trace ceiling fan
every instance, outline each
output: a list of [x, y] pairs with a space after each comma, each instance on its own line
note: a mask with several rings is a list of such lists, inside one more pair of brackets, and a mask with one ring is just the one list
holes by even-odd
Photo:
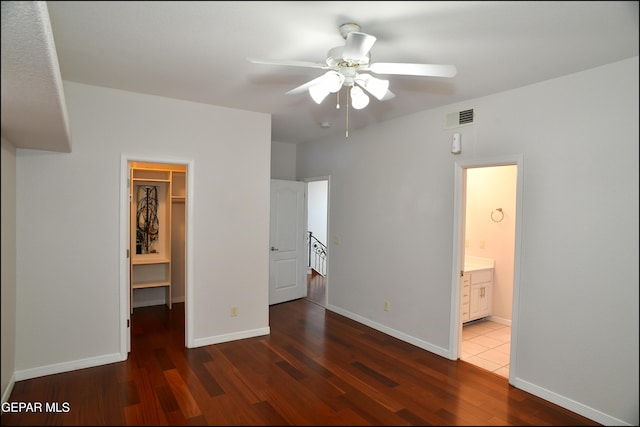
[[247, 58], [250, 62], [261, 64], [317, 68], [327, 71], [322, 75], [285, 93], [296, 94], [308, 90], [314, 101], [319, 104], [331, 93], [338, 93], [343, 86], [351, 88], [347, 92], [347, 105], [350, 94], [352, 108], [361, 109], [367, 106], [369, 102], [368, 93], [381, 101], [393, 98], [395, 94], [389, 90], [389, 81], [369, 74], [422, 76], [437, 77], [454, 77], [458, 71], [454, 65], [371, 62], [370, 51], [376, 40], [374, 36], [361, 32], [359, 24], [351, 23], [345, 23], [339, 27], [340, 34], [346, 40], [344, 46], [335, 47], [329, 50], [325, 63], [320, 63], [301, 61], [278, 61]]

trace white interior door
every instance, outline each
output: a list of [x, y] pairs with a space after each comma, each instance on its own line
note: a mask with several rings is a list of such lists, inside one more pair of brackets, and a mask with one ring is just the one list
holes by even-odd
[[304, 219], [305, 215], [305, 182], [278, 180], [273, 179], [271, 183], [270, 244], [269, 292], [269, 305], [276, 304], [306, 296], [306, 240]]

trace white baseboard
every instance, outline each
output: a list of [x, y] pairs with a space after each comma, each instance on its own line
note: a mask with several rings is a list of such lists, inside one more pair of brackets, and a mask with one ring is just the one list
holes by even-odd
[[268, 335], [270, 334], [270, 327], [260, 328], [251, 330], [241, 331], [233, 333], [214, 336], [194, 340], [194, 347], [198, 347], [215, 344], [232, 341], [240, 339], [250, 338], [259, 336]]
[[15, 384], [15, 372], [11, 377], [7, 386], [3, 392], [2, 397], [2, 403], [3, 403], [7, 402], [10, 396], [12, 391]]
[[77, 370], [92, 367], [99, 366], [122, 361], [121, 354], [117, 353], [118, 354], [113, 354], [78, 360], [43, 366], [14, 372], [15, 381], [25, 380], [50, 375]]
[[511, 326], [512, 321], [511, 319], [507, 319], [495, 316], [491, 316], [487, 319], [489, 320], [502, 325]]
[[595, 421], [601, 424], [609, 426], [629, 426], [633, 425], [601, 412], [595, 409], [580, 403], [561, 395], [526, 381], [516, 378], [512, 385], [516, 387], [555, 404]]

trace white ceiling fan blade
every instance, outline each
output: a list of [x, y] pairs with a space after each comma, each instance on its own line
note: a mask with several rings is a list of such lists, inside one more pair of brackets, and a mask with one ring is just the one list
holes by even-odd
[[387, 90], [385, 95], [382, 97], [381, 101], [389, 100], [395, 97], [396, 95], [392, 92], [389, 90]]
[[262, 64], [282, 66], [292, 66], [312, 68], [325, 69], [329, 69], [328, 65], [321, 63], [317, 63], [305, 61], [287, 60], [267, 60], [252, 58], [247, 57], [247, 60], [253, 63]]
[[374, 63], [365, 68], [368, 70], [377, 74], [394, 74], [420, 76], [443, 77], [454, 77], [457, 72], [457, 68], [453, 65], [425, 64], [399, 63]]
[[297, 87], [286, 92], [287, 95], [301, 93], [307, 90], [311, 87], [319, 84], [323, 82], [325, 77], [326, 76], [322, 75]]
[[357, 61], [366, 59], [369, 52], [376, 40], [376, 37], [360, 32], [352, 32], [347, 35], [342, 57], [347, 60], [353, 60]]
[[334, 70], [329, 70], [324, 74], [302, 85], [287, 92], [286, 94], [294, 94], [299, 93], [314, 86], [322, 86], [323, 92], [325, 91], [328, 93], [335, 93], [339, 91], [342, 86], [344, 82], [344, 76], [336, 71]]

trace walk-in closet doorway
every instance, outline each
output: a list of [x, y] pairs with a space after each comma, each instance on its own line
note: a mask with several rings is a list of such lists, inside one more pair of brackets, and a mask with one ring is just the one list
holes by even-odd
[[189, 248], [192, 241], [192, 199], [193, 161], [180, 161], [173, 159], [132, 158], [123, 155], [121, 159], [120, 230], [121, 249], [120, 274], [121, 300], [121, 356], [124, 361], [131, 350], [131, 338], [132, 316], [136, 307], [155, 305], [165, 305], [169, 311], [174, 303], [184, 303], [185, 323], [185, 347], [193, 347], [191, 302], [192, 294], [190, 281], [192, 266]]

